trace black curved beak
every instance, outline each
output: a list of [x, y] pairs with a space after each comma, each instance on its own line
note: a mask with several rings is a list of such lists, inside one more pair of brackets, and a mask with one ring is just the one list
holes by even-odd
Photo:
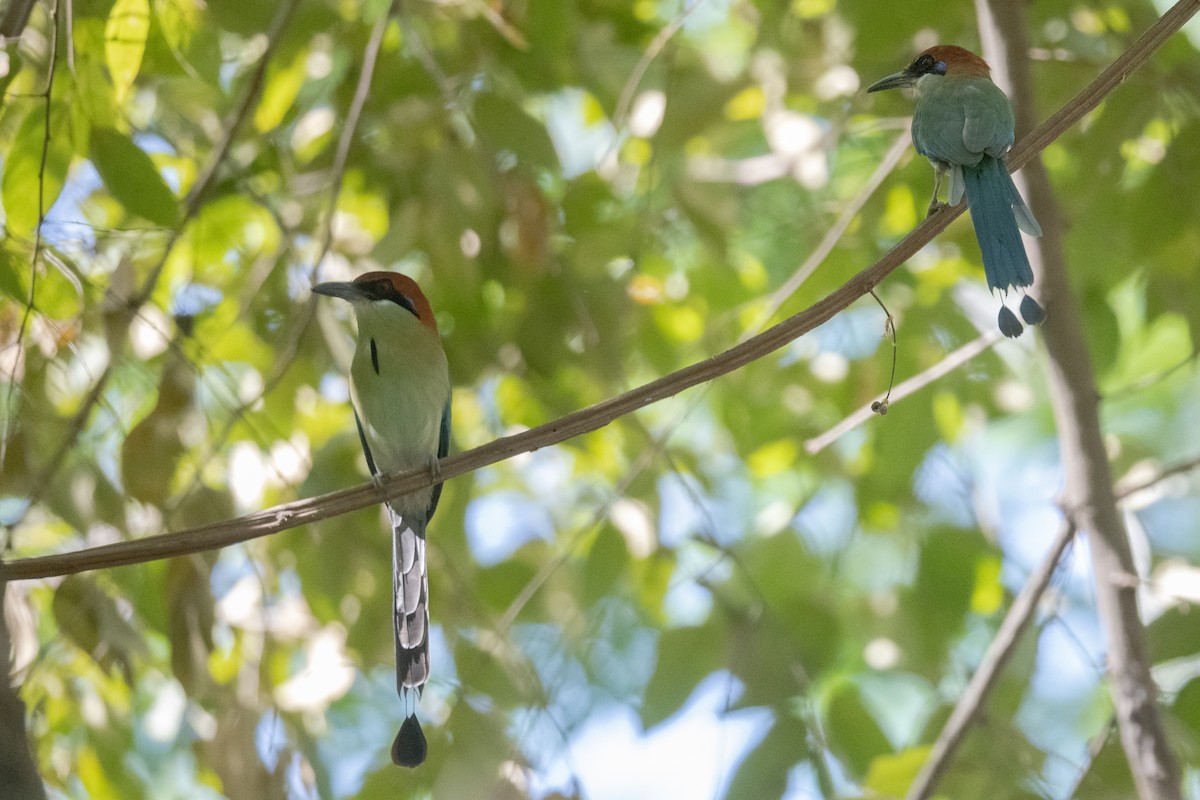
[[896, 88], [910, 87], [915, 84], [917, 78], [907, 69], [885, 77], [874, 83], [865, 90], [869, 93]]

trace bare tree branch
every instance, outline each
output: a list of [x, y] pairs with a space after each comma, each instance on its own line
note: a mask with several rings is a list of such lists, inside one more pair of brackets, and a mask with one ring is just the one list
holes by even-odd
[[[1099, 420], [1099, 395], [1078, 308], [1072, 294], [1063, 248], [1062, 216], [1043, 164], [1035, 158], [1026, 166], [1029, 205], [1042, 224], [1043, 235], [1030, 250], [1032, 259], [1041, 261], [1040, 284], [1048, 316], [1042, 332], [1049, 359], [1049, 385], [1066, 479], [1065, 502], [1074, 523], [1089, 535], [1097, 604], [1107, 639], [1107, 668], [1122, 743], [1140, 798], [1170, 800], [1181, 797], [1179, 767], [1168, 741], [1157, 702], [1159, 694], [1151, 675], [1144, 632], [1137, 604], [1136, 586], [1119, 577], [1136, 574], [1128, 538], [1113, 490], [1112, 477]], [[997, 80], [1009, 83], [1019, 126], [1036, 117], [1023, 4], [1004, 0], [977, 0], [986, 54], [997, 66]], [[1181, 25], [1200, 9], [1200, 0], [1180, 0], [1129, 52], [1163, 41], [1173, 25]], [[996, 24], [987, 24], [989, 14]]]
[[[997, 344], [1002, 338], [998, 331], [989, 331], [949, 353], [929, 368], [899, 384], [891, 393], [889, 402], [893, 403], [916, 392], [946, 375]], [[824, 433], [805, 441], [805, 451], [811, 455], [819, 452], [850, 431], [877, 414], [868, 404], [861, 407]]]
[[1132, 495], [1153, 487], [1167, 478], [1190, 472], [1200, 467], [1200, 455], [1182, 462], [1177, 463], [1166, 468], [1153, 477], [1139, 483], [1124, 485], [1122, 481], [1118, 481], [1115, 491], [1118, 500], [1124, 500]]
[[765, 306], [747, 332], [746, 338], [751, 333], [759, 330], [820, 266], [836, 246], [862, 208], [896, 166], [908, 149], [910, 138], [909, 125], [905, 124], [868, 180], [849, 204], [841, 211], [837, 220], [814, 250], [786, 281], [770, 295]]
[[28, 22], [29, 17], [36, 0], [11, 0], [0, 22], [0, 39], [6, 40], [18, 39], [22, 34]]
[[932, 747], [929, 757], [906, 795], [906, 800], [922, 800], [928, 798], [947, 770], [954, 753], [981, 709], [1024, 632], [1033, 618], [1040, 600], [1050, 582], [1059, 560], [1075, 535], [1075, 526], [1068, 520], [1063, 525], [1036, 571], [1032, 574], [1013, 603], [988, 647], [970, 681]]
[[[828, 320], [866, 294], [940, 232], [965, 209], [961, 206], [942, 209], [927, 219], [876, 262], [816, 304], [756, 336], [716, 356], [559, 419], [440, 461], [439, 478], [443, 480], [596, 430], [633, 411], [730, 372], [767, 355]], [[428, 470], [417, 469], [390, 477], [384, 482], [382, 494], [372, 483], [285, 504], [217, 524], [66, 553], [0, 563], [0, 576], [11, 580], [43, 577], [144, 562], [227, 546], [361, 509], [432, 485], [436, 479]], [[1150, 28], [1122, 56], [1009, 154], [1009, 168], [1017, 169], [1093, 108], [1131, 72], [1146, 61], [1156, 48], [1200, 8], [1200, 0], [1182, 0]]]

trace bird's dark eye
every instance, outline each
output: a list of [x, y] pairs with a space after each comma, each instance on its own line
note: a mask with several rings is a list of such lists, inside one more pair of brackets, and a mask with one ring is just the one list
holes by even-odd
[[411, 299], [402, 293], [393, 292], [389, 298], [396, 303], [410, 312], [415, 316], [419, 316]]
[[927, 53], [922, 55], [914, 62], [910, 68], [911, 73], [919, 76], [929, 74], [945, 75], [947, 67], [945, 62], [937, 60], [931, 55]]
[[390, 281], [381, 279], [370, 284], [371, 288], [371, 292], [376, 300], [387, 300], [396, 303], [416, 316], [417, 314], [413, 301], [401, 292], [397, 291]]

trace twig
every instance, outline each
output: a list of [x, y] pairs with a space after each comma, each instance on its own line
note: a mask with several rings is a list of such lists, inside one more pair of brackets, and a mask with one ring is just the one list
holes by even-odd
[[883, 399], [879, 401], [872, 402], [869, 407], [872, 412], [881, 415], [887, 415], [892, 392], [895, 387], [895, 379], [897, 363], [898, 343], [895, 321], [887, 307], [875, 291], [871, 289], [870, 293], [885, 314], [884, 331], [884, 338], [891, 338], [891, 367], [888, 386]]
[[[989, 331], [946, 355], [937, 363], [895, 387], [889, 402], [896, 402], [918, 391], [966, 363], [981, 353], [992, 347], [1003, 338], [997, 331]], [[851, 430], [873, 417], [877, 412], [872, 409], [870, 405], [863, 405], [827, 431], [805, 442], [805, 451], [811, 455], [818, 453]]]
[[222, 137], [214, 148], [206, 168], [200, 172], [185, 200], [183, 218], [178, 228], [182, 230], [186, 222], [198, 211], [203, 197], [214, 181], [216, 173], [223, 162], [242, 124], [259, 97], [265, 81], [265, 73], [282, 38], [281, 34], [297, 5], [299, 0], [287, 0], [278, 7], [266, 33], [267, 43], [238, 105], [225, 120]]
[[[199, 211], [201, 199], [214, 180], [218, 169], [229, 149], [233, 139], [261, 90], [270, 58], [278, 44], [279, 35], [299, 0], [288, 0], [278, 8], [269, 30], [268, 43], [239, 105], [226, 121], [223, 137], [214, 150], [207, 167], [199, 174], [185, 202], [183, 214], [176, 229], [171, 232], [165, 243], [163, 252], [143, 284], [129, 299], [129, 319], [133, 316], [149, 299], [176, 243], [181, 236], [189, 220]], [[28, 508], [34, 507], [42, 495], [52, 484], [66, 456], [74, 447], [78, 437], [86, 426], [96, 405], [102, 397], [112, 373], [117, 354], [110, 355], [108, 364], [90, 390], [68, 426], [68, 433], [34, 481]]]
[[758, 331], [800, 287], [815, 271], [832, 251], [865, 204], [896, 166], [908, 149], [910, 139], [909, 124], [906, 123], [866, 183], [849, 204], [843, 209], [835, 223], [816, 248], [784, 283], [772, 293], [765, 307], [748, 330], [752, 332]]
[[1103, 398], [1106, 402], [1116, 400], [1141, 391], [1152, 386], [1161, 381], [1165, 380], [1177, 372], [1193, 363], [1200, 355], [1200, 350], [1194, 346], [1190, 354], [1172, 366], [1143, 377], [1119, 389], [1105, 394]]
[[[443, 480], [596, 430], [625, 414], [737, 369], [776, 350], [823, 323], [867, 293], [953, 221], [964, 210], [965, 204], [937, 211], [872, 265], [817, 303], [764, 332], [716, 356], [559, 419], [445, 459], [439, 465]], [[378, 504], [380, 490], [371, 482], [353, 488], [290, 503], [217, 524], [62, 554], [17, 560], [0, 565], [0, 575], [12, 579], [29, 579], [142, 562], [223, 547]], [[1146, 61], [1156, 48], [1200, 7], [1200, 0], [1181, 0], [1100, 76], [1018, 146], [1008, 158], [1011, 169], [1017, 169], [1099, 103], [1105, 96], [1098, 86], [1111, 91], [1124, 77]], [[435, 478], [424, 468], [389, 477], [383, 484], [388, 497], [396, 497], [431, 486]]]
[[[37, 282], [37, 267], [42, 244], [42, 230], [45, 219], [45, 170], [48, 159], [51, 136], [52, 95], [57, 59], [58, 31], [57, 21], [58, 5], [56, 0], [49, 11], [50, 45], [46, 86], [44, 91], [45, 111], [44, 133], [38, 172], [37, 206], [38, 210], [31, 264], [29, 293], [13, 345], [14, 349], [13, 369], [9, 379], [5, 406], [7, 410], [0, 435], [0, 466], [5, 463], [13, 418], [14, 398], [18, 381], [17, 373], [22, 361], [22, 353], [25, 334], [34, 308]], [[10, 6], [9, 13], [0, 25], [7, 26], [11, 15], [24, 13], [19, 22], [23, 30], [32, 4], [20, 10], [22, 3], [17, 2]]]
[[1076, 530], [1069, 518], [1064, 523], [1036, 571], [1031, 575], [1013, 603], [988, 647], [970, 681], [932, 747], [929, 757], [906, 795], [906, 800], [923, 800], [929, 796], [944, 774], [956, 749], [962, 741], [968, 728], [979, 713], [1001, 671], [1008, 661], [1035, 613], [1040, 599], [1050, 582], [1060, 558], [1074, 537]]
[[315, 279], [316, 270], [323, 261], [332, 246], [333, 226], [349, 153], [355, 137], [362, 112], [368, 97], [385, 31], [395, 5], [394, 1], [376, 22], [363, 55], [363, 62], [358, 81], [337, 146], [331, 176], [329, 196], [329, 208], [321, 248], [318, 256], [313, 263], [312, 273]]
[[1114, 490], [1116, 500], [1123, 500], [1135, 494], [1151, 488], [1169, 477], [1190, 472], [1200, 467], [1200, 456], [1178, 463], [1163, 470], [1154, 477], [1133, 485], [1123, 486], [1118, 482]]
[[19, 39], [27, 25], [29, 17], [36, 0], [11, 0], [0, 23], [0, 38], [6, 43], [11, 40]]
[[659, 31], [635, 66], [625, 84], [619, 97], [613, 118], [613, 138], [608, 149], [598, 163], [603, 164], [611, 158], [619, 143], [632, 102], [634, 93], [652, 62], [658, 56], [673, 37], [683, 26], [687, 19], [705, 0], [689, 0], [671, 23]]

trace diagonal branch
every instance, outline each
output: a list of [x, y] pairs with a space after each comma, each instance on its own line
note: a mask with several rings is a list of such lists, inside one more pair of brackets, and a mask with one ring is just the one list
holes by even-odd
[[820, 266], [837, 245], [863, 207], [900, 161], [908, 149], [910, 137], [909, 125], [905, 124], [870, 177], [850, 203], [843, 209], [834, 225], [826, 234], [816, 248], [784, 283], [770, 295], [765, 306], [748, 330], [752, 332], [760, 329]]
[[[955, 752], [984, 705], [996, 681], [1033, 617], [1041, 597], [1048, 587], [1056, 566], [1074, 537], [1077, 528], [1069, 515], [1037, 570], [1032, 574], [1011, 606], [950, 716], [940, 732], [922, 769], [906, 795], [906, 800], [922, 800], [929, 796], [946, 772]], [[1200, 457], [1171, 466], [1145, 482], [1122, 489], [1119, 485], [1114, 489], [1116, 498], [1121, 501], [1172, 476], [1189, 472], [1200, 466]], [[1075, 797], [1077, 793], [1071, 792], [1067, 797]]]
[[1069, 518], [1062, 526], [1038, 568], [1030, 577], [1013, 603], [983, 656], [970, 681], [932, 747], [928, 758], [906, 795], [906, 800], [925, 800], [939, 783], [949, 766], [954, 753], [964, 738], [968, 728], [977, 717], [1000, 674], [1035, 614], [1039, 601], [1049, 584], [1061, 557], [1074, 538], [1076, 530]]
[[[724, 375], [771, 353], [828, 320], [876, 287], [886, 276], [922, 248], [965, 209], [961, 206], [942, 209], [927, 219], [876, 262], [817, 303], [760, 334], [716, 356], [559, 419], [448, 458], [440, 462], [440, 479], [447, 479], [596, 430], [622, 416], [691, 387]], [[137, 563], [227, 546], [371, 506], [383, 500], [378, 489], [372, 483], [297, 501], [217, 524], [61, 554], [17, 560], [0, 565], [0, 575], [10, 580], [36, 578]], [[1200, 8], [1200, 0], [1182, 0], [1142, 35], [1129, 50], [1010, 153], [1010, 168], [1018, 168], [1092, 109], [1131, 72], [1144, 63], [1161, 44]], [[388, 499], [430, 487], [436, 480], [429, 470], [417, 469], [387, 478], [382, 487]]]
[[[929, 368], [897, 385], [891, 392], [889, 402], [894, 403], [920, 390], [963, 365], [1001, 341], [1001, 333], [991, 330], [949, 353]], [[825, 432], [804, 442], [807, 454], [814, 455], [869, 419], [877, 416], [878, 412], [872, 409], [871, 405], [862, 406]]]
[[0, 41], [4, 42], [19, 39], [23, 33], [36, 0], [12, 0], [8, 5], [0, 22]]

